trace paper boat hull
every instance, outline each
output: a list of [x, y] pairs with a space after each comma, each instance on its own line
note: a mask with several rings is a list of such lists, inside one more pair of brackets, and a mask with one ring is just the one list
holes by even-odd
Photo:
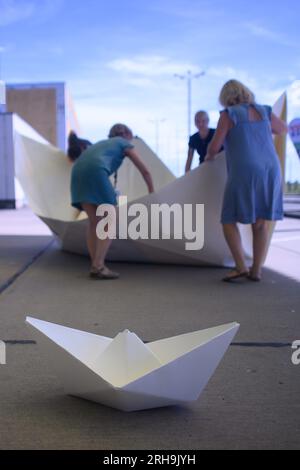
[[[94, 352], [105, 348], [112, 340], [102, 337], [56, 325], [31, 318], [27, 318], [27, 323], [35, 335], [39, 345], [47, 356], [49, 364], [55, 371], [62, 382], [66, 393], [81, 398], [124, 411], [129, 412], [189, 403], [198, 399], [222, 359], [240, 326], [235, 323], [186, 335], [169, 339], [149, 344], [149, 348], [161, 359], [160, 367], [121, 387], [117, 387], [105, 380], [96, 373], [93, 361]], [[175, 356], [178, 348], [182, 353], [179, 358]]]

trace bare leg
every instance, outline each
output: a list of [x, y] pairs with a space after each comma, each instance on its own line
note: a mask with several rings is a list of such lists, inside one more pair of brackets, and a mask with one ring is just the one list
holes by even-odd
[[224, 235], [233, 257], [236, 265], [237, 270], [242, 273], [247, 271], [248, 269], [246, 265], [240, 232], [238, 228], [237, 224], [224, 224], [223, 227]]
[[89, 224], [87, 236], [87, 242], [90, 255], [91, 259], [91, 271], [96, 273], [102, 270], [101, 276], [112, 276], [112, 278], [117, 278], [117, 273], [114, 273], [108, 269], [105, 265], [105, 259], [108, 251], [113, 240], [108, 239], [102, 240], [98, 238], [97, 233], [97, 226], [101, 219], [101, 218], [97, 216], [97, 206], [90, 204], [82, 204], [83, 208], [87, 214], [89, 219]]
[[97, 222], [97, 218], [96, 214], [97, 208], [95, 205], [89, 204], [85, 203], [87, 204], [82, 204], [83, 210], [87, 213], [89, 222], [87, 232], [87, 244], [90, 257], [92, 265], [95, 257], [96, 251], [97, 237], [96, 232]]
[[90, 257], [91, 261], [94, 259], [96, 251], [96, 241], [94, 235], [95, 232], [92, 224], [89, 219], [89, 224], [87, 230], [87, 244]]
[[[108, 238], [106, 238], [103, 240], [101, 239], [97, 236], [96, 246], [94, 259], [93, 260], [93, 267], [100, 269], [105, 266], [105, 259], [112, 242], [112, 240]], [[115, 228], [115, 220], [110, 220], [109, 224], [110, 228], [108, 225], [104, 228], [105, 234], [106, 236], [109, 229], [111, 229]], [[98, 223], [101, 219], [100, 217], [97, 217], [96, 222]], [[112, 224], [114, 224], [114, 227], [112, 227]], [[115, 213], [114, 211], [114, 215], [115, 217]], [[96, 229], [97, 231], [97, 226]]]
[[253, 266], [251, 272], [252, 276], [259, 278], [261, 277], [261, 272], [263, 264], [265, 259], [269, 237], [267, 220], [258, 219], [256, 223], [252, 225], [253, 235], [253, 259], [254, 257]]
[[105, 266], [105, 259], [112, 242], [110, 239], [102, 240], [97, 239], [96, 249], [95, 254], [93, 261], [93, 267], [99, 269], [100, 269]]

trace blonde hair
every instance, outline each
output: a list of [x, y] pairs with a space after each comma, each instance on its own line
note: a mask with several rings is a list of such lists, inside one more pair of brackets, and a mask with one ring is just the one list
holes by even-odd
[[199, 117], [206, 117], [209, 121], [209, 116], [208, 112], [201, 110], [202, 111], [198, 111], [195, 116], [195, 122], [198, 118]]
[[109, 138], [120, 137], [131, 140], [133, 139], [133, 134], [130, 128], [124, 124], [118, 123], [119, 124], [115, 124], [111, 129], [109, 133]]
[[255, 103], [255, 96], [251, 90], [238, 80], [231, 80], [224, 84], [220, 94], [219, 100], [222, 106], [227, 107], [236, 105], [241, 104], [251, 104]]

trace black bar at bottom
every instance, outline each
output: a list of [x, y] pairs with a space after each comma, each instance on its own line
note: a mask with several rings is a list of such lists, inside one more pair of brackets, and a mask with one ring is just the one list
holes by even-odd
[[49, 466], [67, 464], [69, 465], [73, 463], [81, 464], [86, 468], [98, 468], [102, 466], [106, 467], [119, 465], [125, 468], [138, 468], [142, 465], [159, 465], [168, 465], [179, 468], [189, 466], [193, 467], [201, 463], [199, 451], [184, 450], [180, 451], [140, 451], [128, 451], [123, 451], [1, 451], [0, 456], [1, 468], [5, 464], [27, 464], [37, 464], [40, 469], [44, 463]]

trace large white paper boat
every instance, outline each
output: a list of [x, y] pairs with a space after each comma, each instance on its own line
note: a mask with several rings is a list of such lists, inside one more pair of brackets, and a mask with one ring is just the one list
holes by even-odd
[[[156, 190], [155, 194], [147, 195], [146, 185], [134, 165], [127, 159], [119, 171], [118, 188], [121, 194], [127, 196], [129, 202], [128, 209], [137, 202], [143, 204], [149, 209], [154, 204], [178, 204], [183, 208], [185, 204], [203, 204], [205, 208], [204, 237], [204, 248], [197, 251], [186, 251], [187, 238], [176, 239], [171, 232], [171, 240], [155, 239], [142, 240], [118, 239], [113, 242], [107, 258], [111, 261], [195, 265], [233, 266], [233, 260], [225, 240], [220, 222], [222, 203], [227, 177], [225, 157], [221, 155], [212, 163], [200, 166], [188, 174], [178, 179], [174, 176], [143, 140], [135, 138], [134, 145], [152, 173]], [[88, 255], [86, 243], [87, 219], [86, 215], [71, 207], [70, 194], [71, 165], [65, 154], [28, 131], [20, 124], [20, 120], [14, 119], [14, 144], [16, 176], [22, 187], [32, 210], [45, 222], [60, 241], [63, 249], [73, 253]], [[243, 225], [240, 230], [247, 258], [252, 258], [252, 236], [251, 227]], [[286, 136], [278, 136], [275, 141], [284, 174]], [[274, 112], [282, 118], [286, 119], [286, 95], [283, 95], [274, 106]], [[275, 224], [270, 223], [270, 241]]]

